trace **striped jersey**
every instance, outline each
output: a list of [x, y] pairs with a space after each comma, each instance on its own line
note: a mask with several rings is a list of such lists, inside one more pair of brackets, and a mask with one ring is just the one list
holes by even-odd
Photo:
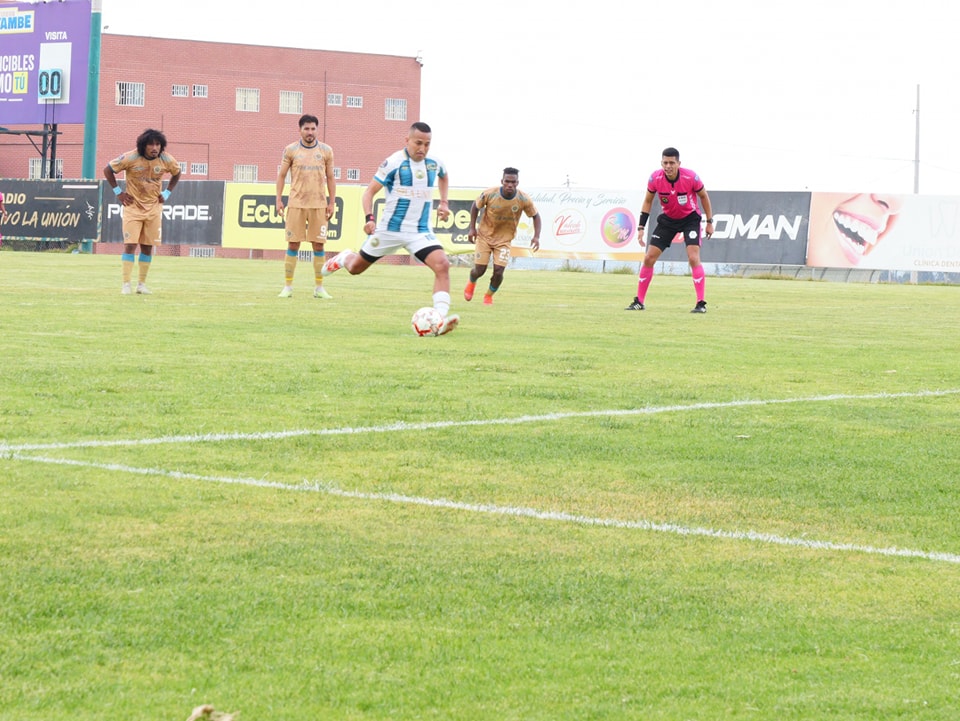
[[437, 180], [447, 175], [446, 169], [441, 161], [428, 157], [418, 162], [410, 158], [405, 148], [389, 156], [377, 170], [374, 180], [383, 186], [385, 191], [385, 204], [377, 227], [379, 231], [411, 233], [432, 233], [431, 221], [432, 203]]

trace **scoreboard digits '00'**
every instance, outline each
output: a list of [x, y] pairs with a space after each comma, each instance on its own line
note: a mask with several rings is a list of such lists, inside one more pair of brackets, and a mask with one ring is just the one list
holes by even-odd
[[63, 71], [60, 69], [44, 69], [39, 72], [38, 79], [38, 97], [42, 100], [58, 100], [62, 98], [63, 92]]

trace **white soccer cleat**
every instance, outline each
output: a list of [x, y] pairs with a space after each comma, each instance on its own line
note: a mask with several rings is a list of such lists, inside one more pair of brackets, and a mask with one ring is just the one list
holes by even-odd
[[289, 286], [285, 286], [278, 295], [279, 298], [291, 298], [293, 295], [293, 289]]
[[149, 295], [153, 292], [143, 283], [138, 283], [136, 290], [136, 294]]
[[354, 253], [352, 250], [346, 249], [325, 261], [321, 271], [321, 276], [327, 276], [345, 267], [344, 260], [350, 255]]
[[446, 317], [437, 332], [438, 337], [453, 331], [459, 325], [460, 316], [456, 314], [453, 314]]
[[327, 292], [323, 286], [317, 286], [313, 295], [314, 298], [330, 300], [333, 296]]
[[131, 285], [129, 282], [122, 283], [121, 294], [128, 295], [132, 294], [132, 290]]

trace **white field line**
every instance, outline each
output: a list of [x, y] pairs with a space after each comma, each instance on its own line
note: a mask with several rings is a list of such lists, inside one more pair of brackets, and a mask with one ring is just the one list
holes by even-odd
[[320, 493], [344, 498], [422, 506], [477, 513], [569, 523], [586, 526], [647, 531], [681, 536], [704, 537], [735, 541], [747, 541], [806, 549], [897, 557], [917, 558], [960, 565], [960, 558], [958, 554], [891, 547], [881, 547], [788, 537], [753, 531], [730, 531], [640, 520], [630, 521], [592, 517], [555, 511], [544, 511], [532, 508], [469, 503], [389, 493], [373, 493], [343, 490], [325, 484], [305, 482], [296, 486], [253, 478], [202, 475], [154, 468], [142, 468], [110, 463], [99, 463], [12, 453], [7, 455], [9, 459], [58, 465], [90, 468], [132, 474], [163, 477], [172, 479], [231, 484], [292, 491]]
[[452, 428], [538, 423], [579, 418], [643, 416], [664, 413], [757, 406], [845, 401], [881, 400], [904, 398], [936, 397], [960, 394], [960, 389], [924, 390], [912, 392], [864, 394], [837, 394], [796, 398], [696, 403], [684, 405], [655, 406], [633, 409], [612, 409], [592, 411], [566, 412], [521, 416], [510, 418], [410, 423], [400, 422], [376, 426], [294, 430], [250, 433], [220, 433], [157, 437], [140, 439], [94, 440], [35, 444], [11, 444], [0, 441], [0, 456], [26, 451], [60, 450], [75, 448], [98, 448], [144, 446], [168, 444], [207, 443], [238, 441], [278, 440], [307, 436], [326, 436], [416, 431]]
[[345, 491], [321, 484], [292, 485], [252, 478], [201, 475], [168, 470], [24, 455], [22, 451], [57, 450], [76, 448], [97, 448], [234, 441], [280, 440], [293, 437], [417, 431], [459, 427], [505, 425], [553, 421], [574, 418], [632, 416], [685, 411], [788, 404], [947, 396], [960, 394], [960, 388], [911, 392], [866, 394], [840, 394], [784, 399], [730, 401], [641, 408], [559, 413], [496, 419], [413, 423], [401, 422], [378, 426], [252, 433], [228, 433], [170, 436], [142, 439], [15, 445], [0, 442], [0, 458], [81, 467], [186, 480], [235, 484], [285, 490], [313, 491], [348, 498], [392, 502], [606, 527], [643, 530], [680, 535], [751, 541], [804, 548], [917, 558], [960, 564], [960, 555], [948, 553], [895, 548], [885, 548], [785, 537], [752, 531], [727, 531], [642, 521], [628, 521], [598, 518], [519, 507], [506, 507], [484, 504], [470, 504], [439, 499]]

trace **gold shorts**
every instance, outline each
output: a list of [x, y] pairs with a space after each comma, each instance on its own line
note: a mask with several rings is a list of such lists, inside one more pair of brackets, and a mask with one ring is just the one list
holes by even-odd
[[511, 258], [511, 248], [512, 240], [498, 241], [493, 241], [481, 235], [477, 236], [474, 258], [477, 265], [487, 265], [492, 255], [494, 265], [499, 266], [505, 266], [509, 265]]
[[307, 242], [324, 244], [327, 236], [327, 227], [326, 208], [294, 208], [288, 207], [285, 211], [285, 223], [286, 239], [288, 243], [298, 243]]
[[124, 244], [134, 244], [155, 246], [161, 244], [162, 214], [162, 206], [158, 205], [145, 212], [137, 209], [133, 206], [125, 206], [123, 210], [122, 231]]

